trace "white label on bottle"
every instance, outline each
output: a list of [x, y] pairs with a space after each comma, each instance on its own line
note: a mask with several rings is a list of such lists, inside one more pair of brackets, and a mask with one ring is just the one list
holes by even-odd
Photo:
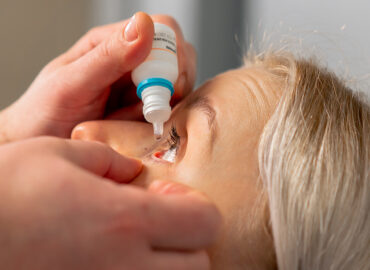
[[176, 54], [177, 53], [176, 48], [176, 41], [175, 36], [168, 33], [162, 32], [156, 32], [154, 35], [152, 49], [156, 49], [168, 51], [174, 54]]

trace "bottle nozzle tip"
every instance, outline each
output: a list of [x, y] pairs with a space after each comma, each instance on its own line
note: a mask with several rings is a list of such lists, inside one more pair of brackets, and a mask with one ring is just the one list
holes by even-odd
[[155, 122], [154, 124], [153, 122], [154, 135], [156, 140], [160, 140], [162, 138], [163, 132], [163, 123]]

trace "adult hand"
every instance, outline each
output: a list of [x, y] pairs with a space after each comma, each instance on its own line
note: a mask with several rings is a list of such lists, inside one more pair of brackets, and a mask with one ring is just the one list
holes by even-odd
[[105, 118], [114, 109], [126, 107], [110, 116], [127, 120], [142, 117], [141, 104], [136, 96], [135, 87], [131, 80], [130, 72], [144, 60], [150, 52], [154, 33], [153, 21], [169, 25], [176, 32], [178, 51], [179, 77], [175, 85], [175, 93], [173, 99], [178, 100], [191, 91], [195, 80], [196, 58], [193, 47], [185, 41], [179, 26], [173, 18], [163, 15], [150, 16], [142, 12], [138, 12], [129, 20], [93, 29], [83, 37], [68, 51], [54, 60], [45, 67], [22, 97], [0, 114], [0, 121], [1, 127], [0, 142], [13, 141], [30, 137], [44, 135], [50, 135], [68, 138], [74, 126], [83, 121]]
[[[141, 162], [120, 155], [107, 146], [94, 142], [73, 141], [49, 137], [42, 137], [4, 145], [0, 147], [0, 264], [2, 269], [25, 269], [29, 270], [58, 269], [80, 270], [109, 269], [149, 269], [153, 270], [200, 269], [208, 269], [209, 265], [208, 259], [203, 249], [213, 241], [219, 224], [220, 217], [214, 206], [198, 193], [185, 187], [155, 181], [149, 192], [137, 187], [114, 183], [118, 182], [129, 182], [141, 169]], [[169, 193], [178, 193], [174, 195], [162, 195]]]

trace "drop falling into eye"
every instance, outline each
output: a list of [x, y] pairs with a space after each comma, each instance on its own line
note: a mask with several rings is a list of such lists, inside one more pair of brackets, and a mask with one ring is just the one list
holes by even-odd
[[154, 122], [153, 124], [154, 136], [157, 141], [158, 141], [162, 138], [163, 134], [163, 123], [159, 122]]

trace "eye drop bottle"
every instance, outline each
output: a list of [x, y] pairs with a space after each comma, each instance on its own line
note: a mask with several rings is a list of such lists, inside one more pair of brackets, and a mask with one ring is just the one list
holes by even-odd
[[169, 119], [171, 114], [170, 99], [174, 92], [174, 88], [173, 85], [177, 79], [178, 74], [177, 50], [175, 33], [169, 26], [162, 24], [154, 23], [154, 27], [155, 33], [151, 52], [142, 64], [132, 71], [132, 79], [137, 88], [137, 95], [143, 102], [143, 113], [146, 120], [147, 121], [153, 124], [154, 134], [157, 139], [160, 139], [163, 134], [163, 124]]

